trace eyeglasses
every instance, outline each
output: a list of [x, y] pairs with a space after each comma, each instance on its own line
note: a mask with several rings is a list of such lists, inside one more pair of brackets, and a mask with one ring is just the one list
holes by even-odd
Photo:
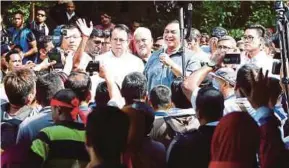
[[222, 50], [220, 49], [228, 50], [233, 48], [226, 46], [222, 45], [218, 45], [217, 48], [217, 49]]
[[121, 38], [113, 38], [113, 40], [116, 44], [118, 42], [123, 43], [127, 41], [128, 40], [125, 40]]
[[46, 15], [38, 13], [37, 12], [37, 16], [45, 17]]
[[152, 45], [156, 48], [159, 48], [163, 45], [158, 44], [154, 44]]
[[142, 42], [145, 43], [146, 43], [147, 40], [148, 42], [148, 39], [139, 39], [141, 40], [136, 40], [134, 41], [138, 44]]
[[102, 41], [98, 40], [95, 40], [94, 43], [97, 44], [102, 44]]
[[244, 36], [243, 35], [242, 40], [247, 41], [253, 41], [254, 37], [252, 36]]

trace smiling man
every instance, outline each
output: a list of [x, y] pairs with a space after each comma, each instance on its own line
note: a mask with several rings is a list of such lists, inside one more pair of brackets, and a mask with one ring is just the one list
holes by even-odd
[[147, 62], [152, 53], [153, 39], [151, 33], [151, 32], [148, 28], [142, 27], [140, 27], [136, 29], [134, 33], [134, 41], [137, 53], [137, 54], [143, 61], [145, 63]]
[[197, 58], [193, 55], [192, 51], [188, 50], [182, 51], [181, 44], [180, 34], [179, 21], [172, 21], [164, 28], [163, 38], [167, 47], [158, 51], [154, 52], [148, 61], [146, 65], [144, 73], [148, 81], [148, 91], [150, 91], [154, 86], [159, 85], [165, 85], [169, 87], [175, 78], [182, 76], [182, 56], [184, 51], [186, 72], [185, 76], [189, 75], [193, 72], [201, 67], [200, 63]]

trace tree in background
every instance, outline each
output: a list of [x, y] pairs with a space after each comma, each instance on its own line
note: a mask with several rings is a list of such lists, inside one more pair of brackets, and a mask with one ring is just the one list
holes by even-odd
[[[227, 29], [232, 36], [238, 39], [242, 36], [245, 26], [252, 23], [259, 23], [266, 27], [273, 28], [275, 27], [275, 20], [274, 1], [193, 1], [193, 27], [199, 29], [203, 32], [210, 34], [212, 27], [221, 26]], [[131, 20], [138, 20], [143, 23], [143, 25], [148, 27], [152, 30], [154, 37], [162, 35], [164, 26], [170, 21], [174, 19], [178, 19], [178, 12], [179, 2], [173, 1], [163, 1], [143, 2], [129, 1], [101, 2], [97, 1], [95, 2], [89, 1], [91, 2], [77, 1], [78, 9], [82, 14], [82, 15], [92, 19], [96, 24], [98, 21], [98, 14], [100, 10], [106, 10], [113, 11], [113, 19], [115, 23], [122, 23], [129, 24]], [[1, 1], [2, 13], [4, 13], [6, 17], [5, 23], [8, 24], [12, 22], [6, 18], [10, 18], [15, 10], [22, 10], [25, 14], [25, 18], [28, 19], [31, 8], [31, 3], [33, 3], [37, 6], [49, 8], [55, 5], [56, 2], [46, 1], [30, 2], [26, 1], [13, 1], [7, 2]], [[138, 12], [135, 12], [137, 8]], [[48, 25], [49, 23], [49, 17], [48, 19]]]

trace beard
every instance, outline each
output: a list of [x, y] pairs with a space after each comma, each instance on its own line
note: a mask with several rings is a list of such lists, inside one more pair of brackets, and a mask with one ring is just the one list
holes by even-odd
[[140, 50], [139, 49], [138, 55], [141, 57], [146, 57], [148, 52], [149, 51], [145, 48]]

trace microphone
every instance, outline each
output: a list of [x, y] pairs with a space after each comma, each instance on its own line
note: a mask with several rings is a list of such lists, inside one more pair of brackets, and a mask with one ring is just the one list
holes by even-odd
[[161, 57], [167, 57], [169, 55], [164, 52], [160, 54], [159, 57], [160, 61], [162, 64], [162, 66], [163, 70], [166, 66], [161, 60]]

